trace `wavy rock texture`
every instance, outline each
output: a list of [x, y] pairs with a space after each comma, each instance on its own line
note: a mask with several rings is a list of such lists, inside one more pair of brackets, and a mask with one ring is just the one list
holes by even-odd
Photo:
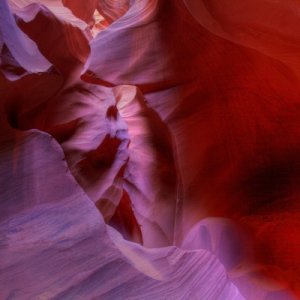
[[90, 299], [94, 298], [101, 299], [147, 299], [156, 298], [161, 299], [173, 294], [175, 299], [205, 297], [209, 299], [242, 299], [237, 290], [226, 278], [224, 268], [209, 252], [203, 250], [191, 251], [184, 251], [174, 247], [149, 250], [135, 244], [127, 242], [111, 228], [105, 225], [101, 216], [95, 207], [72, 177], [65, 162], [63, 153], [52, 137], [37, 131], [29, 131], [25, 133], [11, 131], [5, 133], [5, 137], [1, 136], [1, 142], [6, 142], [6, 147], [2, 149], [1, 164], [1, 255], [1, 273], [0, 280], [2, 288], [0, 294], [2, 299]]
[[[14, 13], [19, 16], [24, 20], [32, 19], [34, 17], [30, 17], [30, 15], [35, 13], [39, 10], [40, 6], [34, 4], [40, 4], [44, 6], [57, 16], [56, 17], [82, 29], [84, 31], [87, 26], [87, 24], [81, 20], [75, 17], [68, 7], [65, 7], [60, 0], [51, 1], [43, 0], [39, 1], [29, 0], [10, 0], [8, 2]], [[36, 9], [32, 9], [33, 6]]]
[[0, 30], [1, 70], [5, 73], [8, 78], [13, 79], [16, 77], [9, 71], [15, 70], [17, 78], [26, 71], [32, 73], [42, 72], [47, 70], [50, 66], [49, 62], [42, 56], [34, 42], [29, 38], [18, 28], [6, 2], [7, 1], [0, 1], [0, 7], [1, 17]]
[[68, 1], [0, 0], [0, 114], [0, 163], [0, 257], [0, 299], [197, 299], [218, 300], [247, 299], [253, 300], [294, 299], [300, 293], [299, 230], [299, 113], [298, 42], [299, 4], [295, 1], [249, 1], [143, 0]]

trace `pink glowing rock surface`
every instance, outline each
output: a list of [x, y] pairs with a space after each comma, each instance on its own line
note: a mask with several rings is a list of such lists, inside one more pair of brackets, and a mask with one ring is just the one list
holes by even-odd
[[0, 0], [0, 299], [126, 299], [281, 300], [294, 299], [300, 292], [299, 230], [300, 132], [299, 103], [299, 5], [295, 2], [258, 1], [146, 0], [71, 0]]

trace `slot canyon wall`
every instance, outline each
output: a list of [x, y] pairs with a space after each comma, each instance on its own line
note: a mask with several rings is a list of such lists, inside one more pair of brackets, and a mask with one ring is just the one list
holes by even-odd
[[300, 299], [300, 28], [300, 3], [296, 0], [277, 1], [273, 0], [56, 0], [0, 0], [0, 299], [124, 299], [279, 300]]

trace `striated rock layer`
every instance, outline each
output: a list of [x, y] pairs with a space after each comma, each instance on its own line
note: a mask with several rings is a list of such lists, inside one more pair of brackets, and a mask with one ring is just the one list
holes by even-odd
[[299, 5], [296, 0], [280, 3], [276, 1], [116, 0], [94, 1], [0, 0], [0, 248], [0, 299], [194, 299], [220, 300], [247, 299], [254, 300], [293, 299], [300, 296], [299, 219], [300, 144], [298, 50]]

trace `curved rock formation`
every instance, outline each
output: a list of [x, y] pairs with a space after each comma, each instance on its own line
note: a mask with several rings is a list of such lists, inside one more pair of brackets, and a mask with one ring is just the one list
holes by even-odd
[[299, 4], [295, 1], [248, 1], [144, 0], [67, 1], [0, 0], [0, 143], [0, 242], [0, 299], [192, 299], [221, 300], [244, 299], [255, 300], [292, 299], [300, 294], [299, 229], [299, 113], [298, 40]]

